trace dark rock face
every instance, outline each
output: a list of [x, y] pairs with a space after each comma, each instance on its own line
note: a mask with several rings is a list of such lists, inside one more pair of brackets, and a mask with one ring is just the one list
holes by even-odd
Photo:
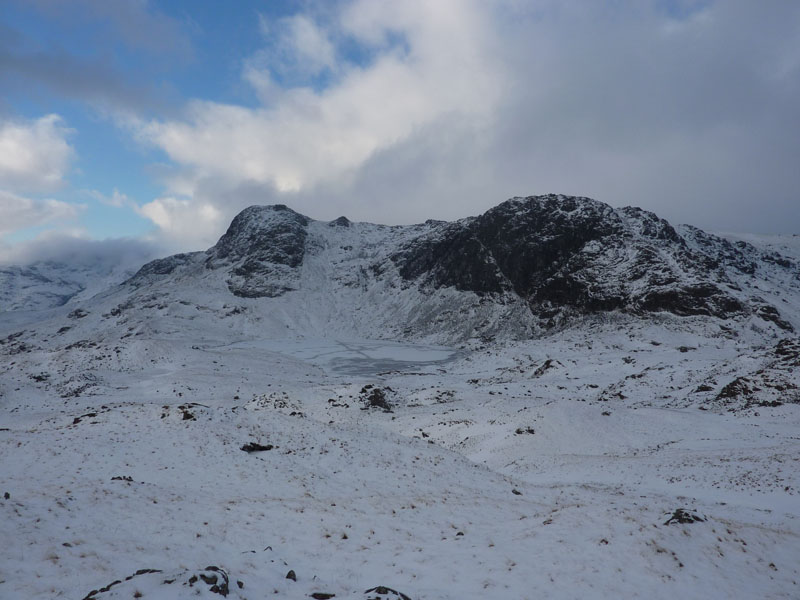
[[[484, 295], [517, 294], [545, 324], [557, 324], [570, 314], [620, 310], [631, 313], [668, 312], [681, 316], [702, 315], [725, 318], [749, 313], [752, 309], [725, 289], [735, 287], [727, 275], [728, 269], [750, 275], [756, 269], [755, 249], [737, 245], [690, 227], [691, 245], [668, 222], [647, 211], [632, 207], [617, 209], [587, 198], [552, 195], [512, 199], [475, 218], [441, 225], [391, 256], [404, 280], [432, 288], [451, 287]], [[775, 323], [778, 315], [760, 310]]]
[[210, 269], [229, 268], [230, 275], [227, 285], [233, 294], [243, 297], [274, 297], [296, 288], [297, 275], [296, 270], [303, 262], [309, 219], [283, 205], [267, 206], [252, 206], [244, 210], [235, 217], [227, 231], [207, 253], [206, 267]]
[[[618, 219], [614, 219], [612, 207], [584, 198], [567, 198], [556, 196], [547, 196], [510, 200], [474, 219], [446, 225], [438, 236], [420, 242], [393, 257], [405, 279], [414, 279], [424, 274], [438, 287], [452, 286], [458, 289], [481, 293], [513, 291], [524, 297], [529, 297], [561, 270], [574, 254], [590, 241], [602, 239], [622, 227]], [[565, 281], [551, 284], [553, 296], [571, 293], [569, 283]]]
[[689, 285], [666, 289], [656, 289], [647, 292], [638, 299], [638, 308], [647, 312], [667, 311], [679, 316], [702, 315], [714, 316], [724, 318], [745, 312], [745, 307], [740, 301], [724, 292], [714, 285], [707, 283], [699, 283], [694, 285]]
[[134, 285], [140, 285], [158, 277], [171, 274], [178, 268], [191, 262], [203, 253], [201, 252], [183, 253], [152, 261], [142, 266], [139, 270], [128, 282]]
[[340, 216], [340, 217], [332, 221], [327, 224], [331, 227], [351, 227], [351, 222], [344, 216]]

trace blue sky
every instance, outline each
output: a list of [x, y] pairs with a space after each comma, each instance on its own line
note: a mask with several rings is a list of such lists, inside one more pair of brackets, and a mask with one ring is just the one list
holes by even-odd
[[[250, 88], [240, 82], [241, 61], [264, 45], [257, 23], [260, 17], [278, 17], [293, 13], [300, 5], [289, 2], [235, 1], [236, 10], [225, 10], [220, 3], [190, 0], [143, 4], [141, 10], [154, 23], [165, 23], [165, 31], [179, 39], [154, 45], [144, 40], [127, 40], [118, 30], [123, 27], [90, 2], [39, 3], [9, 2], [0, 4], [1, 30], [13, 32], [14, 48], [8, 53], [23, 58], [34, 56], [55, 63], [61, 60], [76, 72], [63, 74], [81, 79], [79, 71], [84, 71], [84, 88], [65, 89], [32, 72], [13, 70], [5, 73], [2, 81], [8, 85], [2, 99], [0, 117], [17, 120], [34, 120], [48, 114], [59, 114], [69, 131], [66, 136], [75, 152], [64, 186], [51, 196], [73, 204], [86, 206], [77, 222], [94, 238], [143, 235], [154, 230], [153, 222], [131, 210], [123, 211], [98, 199], [97, 192], [110, 198], [116, 188], [141, 204], [159, 195], [161, 187], [153, 174], [166, 159], [163, 151], [137, 143], [125, 129], [114, 125], [115, 97], [107, 107], [104, 96], [127, 95], [123, 109], [137, 111], [146, 117], [175, 112], [186, 98], [197, 97], [252, 106], [258, 101]], [[16, 230], [8, 236], [13, 241], [31, 238], [52, 224], [45, 224]]]
[[238, 211], [250, 204], [283, 202], [317, 219], [346, 215], [357, 220], [404, 223], [477, 214], [511, 196], [554, 192], [587, 195], [616, 206], [639, 205], [669, 219], [715, 230], [792, 233], [800, 230], [799, 174], [800, 134], [800, 4], [786, 1], [638, 0], [593, 1], [353, 0], [327, 2], [100, 0], [5, 0], [0, 13], [0, 262], [36, 256], [36, 247], [58, 248], [56, 241], [134, 238], [158, 252], [201, 249], [211, 245]]

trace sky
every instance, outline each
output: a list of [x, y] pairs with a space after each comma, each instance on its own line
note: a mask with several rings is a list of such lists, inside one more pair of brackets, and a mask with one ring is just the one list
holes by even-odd
[[399, 224], [476, 215], [512, 196], [558, 193], [588, 196], [616, 206], [638, 205], [676, 223], [689, 223], [711, 231], [800, 234], [800, 3], [793, 0], [341, 0], [337, 1], [201, 0], [0, 0], [0, 262], [30, 262], [82, 244], [112, 254], [138, 248], [153, 255], [204, 249], [214, 244], [237, 212], [248, 205], [283, 203], [313, 218], [326, 220], [345, 215], [352, 220]]

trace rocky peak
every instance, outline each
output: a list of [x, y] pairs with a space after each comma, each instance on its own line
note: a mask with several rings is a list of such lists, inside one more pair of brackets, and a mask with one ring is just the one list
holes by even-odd
[[345, 216], [341, 216], [327, 224], [331, 227], [350, 227], [351, 223]]
[[207, 251], [206, 267], [210, 269], [227, 268], [229, 272], [228, 287], [235, 295], [246, 297], [274, 297], [296, 288], [298, 276], [296, 270], [303, 262], [309, 218], [282, 205], [248, 207], [239, 213], [216, 245]]
[[251, 206], [243, 210], [234, 218], [226, 232], [208, 252], [213, 260], [227, 259], [232, 261], [247, 257], [262, 257], [266, 260], [295, 265], [302, 261], [302, 253], [296, 242], [306, 236], [306, 228], [311, 219], [281, 204], [264, 206]]

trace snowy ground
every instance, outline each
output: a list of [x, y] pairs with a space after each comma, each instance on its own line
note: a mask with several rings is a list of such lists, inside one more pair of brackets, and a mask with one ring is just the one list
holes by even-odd
[[[320, 593], [342, 598], [400, 597], [364, 591], [383, 585], [414, 599], [519, 598], [800, 598], [800, 404], [761, 405], [733, 399], [728, 404], [715, 399], [720, 389], [743, 372], [785, 383], [798, 373], [772, 364], [771, 345], [758, 349], [748, 340], [697, 327], [698, 335], [663, 324], [584, 327], [535, 341], [453, 349], [378, 341], [337, 339], [223, 340], [198, 324], [171, 335], [132, 338], [120, 349], [102, 343], [55, 350], [44, 347], [4, 357], [0, 379], [0, 495], [0, 564], [0, 598], [216, 598], [227, 588], [227, 598], [307, 598]], [[393, 411], [363, 408], [374, 386], [384, 391]], [[705, 520], [665, 524], [678, 508]], [[764, 387], [757, 392], [770, 400], [797, 392]], [[273, 448], [249, 454], [240, 448], [251, 441]]]

